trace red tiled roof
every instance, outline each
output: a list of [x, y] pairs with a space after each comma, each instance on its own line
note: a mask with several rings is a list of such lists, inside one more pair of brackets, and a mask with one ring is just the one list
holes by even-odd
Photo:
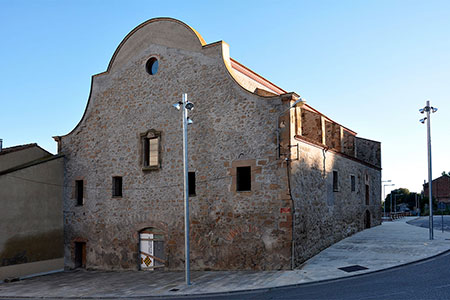
[[250, 69], [238, 62], [232, 58], [230, 58], [232, 68], [241, 73], [261, 84], [269, 89], [278, 95], [287, 93], [286, 91], [279, 87]]

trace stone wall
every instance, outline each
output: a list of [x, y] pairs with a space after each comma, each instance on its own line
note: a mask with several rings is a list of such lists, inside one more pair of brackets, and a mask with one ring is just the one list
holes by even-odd
[[348, 130], [343, 130], [342, 145], [342, 152], [347, 155], [354, 157], [356, 156], [355, 153], [355, 136], [347, 131]]
[[[365, 228], [365, 221], [366, 211], [370, 211], [370, 225], [375, 226], [381, 223], [380, 201], [381, 197], [381, 175], [380, 170], [351, 159], [331, 150], [325, 151], [324, 147], [309, 144], [303, 141], [298, 141], [300, 152], [300, 160], [292, 160], [291, 179], [292, 195], [294, 202], [295, 214], [294, 218], [295, 226], [294, 242], [295, 248], [294, 254], [296, 267], [309, 258], [336, 242]], [[338, 190], [333, 190], [333, 171], [337, 171], [338, 179]], [[369, 187], [369, 205], [366, 205], [366, 181]], [[351, 182], [351, 176], [355, 176], [355, 191], [352, 191]]]
[[355, 137], [356, 158], [371, 164], [377, 166], [381, 167], [381, 146], [380, 142], [370, 140], [358, 137]]
[[319, 143], [322, 143], [322, 130], [321, 119], [320, 115], [311, 111], [302, 108], [301, 113], [301, 128], [302, 136], [311, 141]]
[[339, 124], [325, 120], [325, 138], [326, 144], [329, 148], [334, 149], [337, 151], [341, 151], [341, 143], [340, 128], [341, 128]]

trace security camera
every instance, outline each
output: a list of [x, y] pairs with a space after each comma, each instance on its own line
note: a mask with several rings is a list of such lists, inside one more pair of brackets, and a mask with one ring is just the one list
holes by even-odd
[[186, 104], [185, 108], [189, 110], [193, 110], [194, 106], [194, 104], [188, 101]]
[[173, 103], [173, 107], [177, 109], [178, 110], [180, 110], [182, 104], [181, 100], [180, 102], [178, 102], [174, 104]]

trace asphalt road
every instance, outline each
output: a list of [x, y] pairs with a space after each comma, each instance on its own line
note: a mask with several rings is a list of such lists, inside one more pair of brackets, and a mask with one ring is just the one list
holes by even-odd
[[[429, 228], [429, 217], [419, 217], [421, 218], [415, 220], [409, 221], [406, 223], [413, 225], [425, 228]], [[433, 218], [433, 224], [434, 230], [442, 230], [442, 216], [438, 215], [434, 215]], [[450, 215], [445, 215], [443, 216], [444, 222], [444, 231], [450, 231]], [[438, 211], [434, 213], [439, 213], [439, 211]]]
[[292, 287], [278, 288], [253, 292], [243, 293], [232, 293], [224, 295], [218, 295], [214, 297], [208, 296], [199, 297], [199, 296], [183, 298], [184, 299], [250, 299], [254, 300], [275, 299], [322, 299], [326, 300], [339, 299], [345, 300], [362, 299], [366, 300], [395, 299], [406, 299], [410, 300], [425, 299], [429, 300], [436, 299], [450, 299], [450, 252], [437, 257], [421, 262], [380, 272], [326, 282], [302, 285]]

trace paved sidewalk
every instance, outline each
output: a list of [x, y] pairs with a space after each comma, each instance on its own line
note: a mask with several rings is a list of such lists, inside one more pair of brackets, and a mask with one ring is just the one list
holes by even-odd
[[[428, 240], [428, 229], [406, 224], [406, 222], [415, 218], [406, 218], [392, 222], [387, 222], [379, 226], [358, 233], [326, 249], [306, 262], [300, 270], [255, 272], [249, 271], [227, 271], [191, 272], [193, 285], [188, 287], [184, 283], [184, 272], [139, 272], [135, 271], [117, 272], [104, 272], [77, 270], [32, 278], [17, 282], [0, 284], [0, 298], [104, 298], [139, 298], [153, 296], [169, 296], [196, 295], [210, 293], [221, 293], [284, 286], [344, 277], [380, 270], [412, 262], [434, 256], [450, 249], [450, 233], [435, 231], [435, 241]], [[368, 269], [348, 273], [338, 268], [359, 265]]]

